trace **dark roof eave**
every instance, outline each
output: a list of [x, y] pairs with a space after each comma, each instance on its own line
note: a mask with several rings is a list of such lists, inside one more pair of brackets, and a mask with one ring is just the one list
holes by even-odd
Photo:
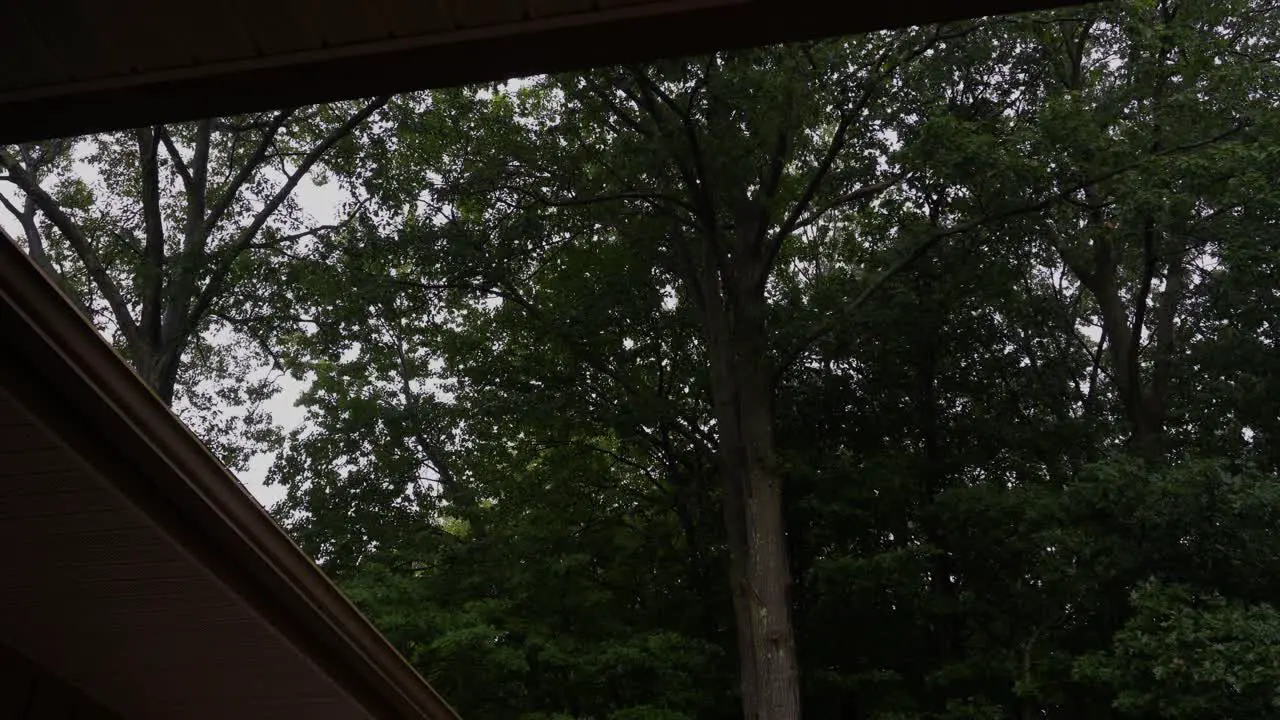
[[114, 83], [48, 90], [43, 96], [0, 96], [0, 143], [18, 142], [347, 99], [500, 80], [515, 77], [629, 63], [782, 42], [799, 41], [928, 23], [1078, 4], [1088, 0], [959, 0], [950, 3], [919, 0], [866, 4], [808, 0], [749, 0], [739, 3], [633, 14], [618, 12], [592, 20], [586, 14], [549, 21], [529, 21], [433, 38], [418, 44], [402, 40], [312, 51], [296, 55], [267, 56], [257, 61], [191, 68], [183, 73], [119, 80]]

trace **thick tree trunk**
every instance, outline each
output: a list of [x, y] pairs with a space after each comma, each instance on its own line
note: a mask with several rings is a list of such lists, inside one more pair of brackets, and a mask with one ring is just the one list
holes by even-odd
[[763, 325], [738, 315], [732, 320], [725, 313], [709, 313], [707, 326], [712, 368], [712, 390], [719, 435], [719, 470], [724, 491], [724, 510], [730, 550], [730, 569], [741, 671], [743, 712], [745, 720], [798, 720], [801, 715], [798, 665], [790, 602], [791, 574], [783, 509], [782, 480], [776, 461], [771, 375], [765, 353]]
[[184, 355], [185, 347], [155, 347], [145, 344], [140, 347], [131, 349], [135, 371], [147, 386], [167, 405], [173, 406], [181, 357]]

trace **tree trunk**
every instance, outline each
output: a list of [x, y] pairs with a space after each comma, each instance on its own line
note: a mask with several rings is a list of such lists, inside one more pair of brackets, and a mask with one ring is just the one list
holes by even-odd
[[180, 347], [156, 347], [145, 344], [134, 352], [134, 363], [135, 371], [148, 387], [168, 406], [172, 406], [175, 397], [180, 361], [185, 352], [185, 342]]
[[[1141, 284], [1136, 288], [1132, 311], [1125, 307], [1114, 252], [1109, 242], [1095, 240], [1100, 246], [1092, 271], [1076, 271], [1077, 276], [1093, 295], [1100, 308], [1103, 332], [1110, 341], [1107, 346], [1112, 361], [1114, 382], [1130, 429], [1130, 449], [1139, 456], [1154, 461], [1163, 457], [1165, 450], [1167, 413], [1166, 409], [1172, 363], [1177, 352], [1175, 326], [1183, 295], [1184, 275], [1183, 258], [1178, 254], [1163, 261], [1166, 285], [1157, 302], [1149, 308], [1149, 297], [1159, 258], [1154, 238], [1156, 231], [1148, 224], [1145, 251], [1146, 267]], [[1153, 343], [1144, 348], [1148, 312], [1154, 321]], [[1152, 370], [1144, 374], [1143, 352], [1149, 353]]]
[[801, 716], [798, 666], [790, 602], [791, 572], [787, 549], [781, 478], [776, 461], [771, 373], [765, 350], [762, 306], [748, 309], [749, 301], [735, 304], [740, 312], [732, 313], [729, 308], [708, 308], [706, 327], [712, 368], [712, 391], [719, 436], [719, 470], [724, 491], [724, 511], [730, 551], [730, 576], [736, 623], [745, 720], [798, 720]]

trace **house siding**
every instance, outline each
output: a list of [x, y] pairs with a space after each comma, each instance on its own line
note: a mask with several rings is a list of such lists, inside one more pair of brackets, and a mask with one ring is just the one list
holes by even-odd
[[70, 684], [36, 665], [20, 654], [4, 646], [0, 646], [0, 717], [12, 720], [123, 720], [104, 708]]

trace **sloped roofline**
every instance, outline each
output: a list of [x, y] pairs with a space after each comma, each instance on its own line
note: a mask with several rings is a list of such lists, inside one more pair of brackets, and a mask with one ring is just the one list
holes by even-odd
[[93, 461], [96, 469], [154, 522], [238, 594], [377, 717], [455, 720], [458, 716], [288, 536], [249, 493], [129, 367], [7, 234], [0, 242], [0, 333], [6, 348], [0, 355], [0, 377], [22, 380], [5, 386], [29, 411], [77, 452]]

